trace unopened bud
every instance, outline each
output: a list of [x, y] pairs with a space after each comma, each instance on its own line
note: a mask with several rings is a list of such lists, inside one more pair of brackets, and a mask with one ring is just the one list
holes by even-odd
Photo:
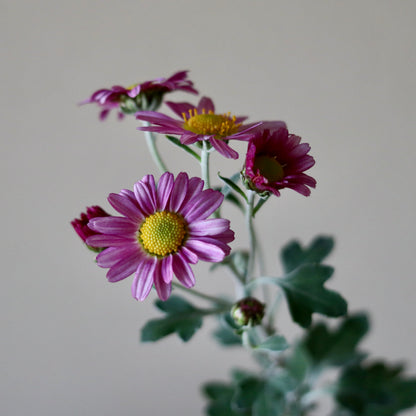
[[260, 324], [264, 315], [265, 305], [259, 301], [255, 298], [251, 297], [247, 297], [240, 300], [232, 307], [231, 314], [232, 317], [237, 324], [241, 326], [255, 326]]

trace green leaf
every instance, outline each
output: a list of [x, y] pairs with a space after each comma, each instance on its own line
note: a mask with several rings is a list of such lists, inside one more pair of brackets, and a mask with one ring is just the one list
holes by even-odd
[[281, 254], [281, 258], [285, 272], [288, 273], [292, 271], [302, 264], [311, 263], [321, 263], [331, 252], [334, 246], [334, 242], [333, 238], [324, 236], [319, 236], [311, 242], [310, 246], [304, 249], [297, 241], [292, 241], [283, 248]]
[[241, 413], [233, 410], [231, 407], [231, 403], [234, 393], [234, 386], [225, 383], [219, 382], [211, 382], [203, 385], [203, 392], [205, 395], [210, 400], [206, 408], [206, 414], [210, 416], [236, 416], [241, 415]]
[[159, 301], [155, 302], [157, 307], [167, 314], [164, 318], [150, 320], [141, 330], [141, 341], [145, 342], [156, 341], [173, 333], [177, 333], [183, 341], [187, 342], [202, 325], [203, 312], [195, 307], [184, 299], [177, 296], [172, 296], [165, 302]]
[[175, 137], [167, 135], [166, 134], [166, 138], [171, 142], [177, 146], [184, 150], [195, 158], [200, 162], [201, 160], [200, 156], [188, 146], [181, 143], [179, 139]]
[[356, 349], [359, 343], [369, 329], [368, 317], [364, 314], [355, 314], [345, 318], [341, 325], [333, 331], [330, 331], [324, 323], [319, 323], [310, 329], [302, 344], [308, 353], [314, 365], [317, 366], [322, 364], [338, 366], [344, 365], [354, 360], [363, 357]]
[[324, 283], [333, 275], [333, 268], [327, 266], [316, 264], [303, 264], [288, 274], [283, 278], [277, 279], [277, 283], [283, 290], [287, 300], [292, 319], [301, 326], [305, 328], [309, 327], [312, 321], [312, 314], [316, 312], [331, 317], [338, 317], [347, 314], [347, 303], [339, 293], [324, 288]]
[[285, 407], [285, 401], [283, 393], [277, 390], [272, 388], [267, 384], [264, 389], [259, 393], [253, 405], [253, 416], [277, 416], [282, 415]]
[[266, 350], [273, 351], [282, 351], [288, 348], [289, 346], [285, 338], [281, 335], [275, 335], [268, 338], [256, 347], [256, 349]]
[[256, 377], [250, 377], [245, 379], [244, 379], [238, 384], [232, 403], [236, 409], [243, 410], [247, 410], [251, 409], [254, 403], [259, 395], [263, 389], [265, 384], [264, 380], [260, 379]]
[[290, 376], [300, 384], [305, 378], [307, 374], [308, 370], [310, 366], [310, 358], [302, 345], [296, 345], [293, 350], [292, 353], [286, 360], [285, 366]]
[[[227, 186], [233, 190], [243, 197], [243, 198], [247, 203], [247, 198], [245, 194], [241, 188], [237, 185], [236, 184], [233, 180], [222, 176], [218, 173], [218, 177], [224, 182], [225, 182]], [[225, 188], [224, 192], [230, 192], [226, 189], [228, 188]]]
[[338, 404], [352, 412], [354, 416], [394, 416], [401, 411], [407, 409], [416, 405], [416, 379], [405, 378], [401, 374], [403, 366], [389, 366], [383, 362], [376, 362], [371, 364], [358, 363], [352, 366], [347, 367], [341, 375], [336, 394], [336, 399]]
[[241, 340], [241, 336], [237, 335], [235, 330], [233, 330], [229, 327], [222, 326], [215, 330], [213, 334], [215, 338], [221, 345], [228, 346], [241, 346], [242, 342]]
[[263, 197], [259, 199], [258, 203], [256, 205], [253, 210], [253, 217], [255, 216], [262, 206], [266, 203], [270, 196], [270, 195]]

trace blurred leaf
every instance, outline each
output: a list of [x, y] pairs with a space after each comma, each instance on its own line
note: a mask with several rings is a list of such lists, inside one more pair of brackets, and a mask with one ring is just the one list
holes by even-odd
[[238, 384], [232, 403], [235, 408], [240, 410], [250, 410], [256, 400], [263, 389], [265, 384], [264, 380], [260, 379], [256, 377], [249, 377], [244, 379]]
[[222, 326], [215, 330], [214, 332], [214, 336], [219, 343], [225, 346], [241, 346], [242, 342], [241, 340], [241, 336], [237, 335], [235, 331], [229, 327]]
[[210, 416], [237, 416], [243, 413], [235, 412], [231, 407], [231, 402], [234, 395], [235, 390], [233, 385], [219, 382], [211, 382], [207, 383], [203, 386], [203, 392], [208, 399], [210, 400], [206, 408], [206, 414]]
[[253, 405], [253, 416], [277, 416], [282, 415], [285, 407], [285, 399], [283, 393], [271, 387], [271, 386], [267, 384], [258, 395]]
[[369, 323], [366, 314], [357, 314], [346, 317], [338, 328], [331, 332], [324, 323], [319, 323], [310, 329], [302, 343], [312, 360], [315, 366], [322, 364], [338, 366], [344, 365], [353, 360], [363, 356], [356, 349], [358, 344], [364, 336], [369, 331]]
[[156, 301], [156, 306], [167, 314], [164, 318], [150, 320], [141, 330], [141, 338], [142, 342], [155, 341], [176, 332], [183, 341], [188, 341], [202, 325], [203, 312], [195, 307], [184, 299], [177, 296], [171, 296], [166, 302]]
[[259, 349], [273, 351], [282, 351], [288, 348], [289, 346], [285, 338], [281, 335], [275, 335], [268, 338], [260, 344], [256, 346], [256, 349]]
[[310, 246], [304, 249], [301, 246], [298, 241], [292, 241], [283, 248], [281, 254], [281, 258], [285, 272], [288, 273], [292, 271], [302, 264], [311, 263], [321, 263], [331, 252], [334, 246], [334, 242], [333, 238], [324, 236], [319, 236], [311, 242]]
[[336, 399], [340, 405], [346, 408], [356, 416], [393, 416], [403, 410], [416, 405], [416, 379], [407, 379], [401, 375], [403, 366], [390, 366], [382, 362], [376, 362], [369, 365], [358, 363], [346, 368], [341, 375], [338, 384], [338, 389], [336, 393]]
[[[247, 202], [247, 198], [244, 192], [233, 180], [222, 176], [218, 173], [218, 177], [230, 188], [236, 192], [238, 194]], [[224, 194], [224, 196], [226, 192], [230, 192], [227, 188], [223, 188]], [[233, 178], [236, 176], [234, 175], [232, 178]]]
[[331, 317], [338, 317], [347, 314], [347, 303], [338, 293], [324, 288], [324, 283], [333, 275], [333, 268], [327, 266], [316, 264], [303, 264], [288, 274], [283, 278], [277, 279], [277, 283], [283, 290], [287, 300], [292, 318], [296, 323], [305, 328], [309, 327], [312, 321], [312, 314], [316, 312]]
[[285, 366], [291, 377], [293, 377], [296, 381], [300, 383], [304, 380], [310, 366], [310, 358], [301, 345], [297, 345], [293, 350], [291, 355], [286, 359]]
[[177, 146], [184, 150], [195, 158], [200, 162], [201, 160], [200, 156], [188, 146], [181, 143], [179, 139], [173, 136], [167, 135], [166, 134], [166, 138], [171, 142]]

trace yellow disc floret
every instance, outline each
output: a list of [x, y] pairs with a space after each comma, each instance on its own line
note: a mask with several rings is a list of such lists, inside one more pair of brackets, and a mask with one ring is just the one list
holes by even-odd
[[196, 134], [205, 135], [213, 135], [217, 138], [224, 138], [236, 133], [241, 125], [241, 123], [236, 123], [236, 117], [229, 114], [231, 113], [223, 114], [216, 114], [211, 110], [207, 112], [203, 109], [201, 114], [198, 114], [197, 109], [189, 110], [189, 114], [183, 113], [184, 124], [183, 128]]
[[138, 233], [138, 239], [145, 251], [150, 254], [163, 257], [177, 252], [183, 243], [187, 232], [187, 226], [183, 217], [178, 214], [166, 211], [161, 211], [148, 216], [142, 224]]

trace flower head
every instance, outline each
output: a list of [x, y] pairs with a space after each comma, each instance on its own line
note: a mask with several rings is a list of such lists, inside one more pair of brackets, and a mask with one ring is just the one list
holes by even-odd
[[[102, 207], [96, 206], [90, 206], [92, 207], [87, 207], [86, 212], [80, 214], [80, 218], [74, 219], [71, 224], [76, 232], [82, 240], [86, 243], [87, 238], [96, 234], [100, 234], [88, 227], [88, 224], [91, 219], [99, 217], [107, 217], [110, 215], [101, 208]], [[103, 248], [99, 247], [94, 248], [90, 247], [93, 251], [101, 252]]]
[[149, 122], [153, 124], [153, 126], [138, 127], [139, 130], [156, 132], [164, 134], [172, 134], [181, 135], [180, 140], [182, 144], [188, 145], [200, 141], [207, 140], [219, 153], [228, 158], [237, 159], [239, 154], [228, 145], [228, 140], [241, 140], [248, 141], [254, 134], [250, 131], [262, 123], [257, 123], [245, 124], [241, 123], [247, 118], [233, 116], [229, 113], [221, 114], [216, 113], [213, 102], [210, 98], [202, 97], [196, 107], [188, 103], [179, 103], [165, 102], [181, 119], [179, 120], [172, 118], [161, 113], [150, 111], [141, 111], [135, 114], [137, 119]]
[[187, 79], [187, 71], [180, 71], [168, 78], [161, 78], [136, 84], [126, 88], [121, 86], [114, 86], [109, 89], [100, 89], [93, 93], [90, 98], [83, 101], [79, 104], [96, 103], [101, 107], [100, 118], [102, 120], [106, 119], [109, 113], [113, 109], [118, 109], [118, 118], [123, 118], [125, 114], [130, 114], [142, 109], [156, 109], [160, 104], [165, 93], [179, 90], [195, 94], [199, 93], [193, 87], [193, 82]]
[[173, 274], [186, 287], [191, 287], [196, 283], [190, 264], [195, 264], [200, 260], [211, 262], [221, 262], [230, 252], [230, 248], [227, 244], [234, 240], [234, 232], [229, 229], [229, 220], [217, 218], [207, 219], [222, 203], [223, 195], [219, 192], [211, 189], [203, 190], [203, 181], [197, 177], [189, 178], [186, 173], [180, 173], [175, 180], [173, 174], [165, 172], [156, 186], [153, 175], [148, 175], [134, 185], [134, 191], [123, 190], [118, 194], [110, 194], [107, 201], [123, 216], [117, 217], [96, 218], [90, 221], [88, 226], [94, 231], [102, 234], [87, 238], [87, 243], [92, 246], [104, 246], [109, 247], [97, 255], [97, 263], [100, 267], [109, 268], [107, 277], [110, 282], [116, 282], [134, 274], [132, 289], [133, 298], [144, 301], [154, 284], [158, 295], [164, 301], [170, 296]]
[[252, 189], [259, 193], [270, 192], [277, 196], [281, 196], [279, 190], [285, 188], [290, 188], [305, 196], [310, 196], [310, 187], [315, 189], [316, 183], [315, 179], [303, 173], [315, 164], [313, 157], [308, 154], [310, 147], [308, 143], [300, 143], [301, 137], [289, 133], [285, 127], [281, 127], [273, 131], [269, 130], [258, 131], [249, 143], [246, 157], [245, 166], [243, 170], [243, 177], [247, 185]]

